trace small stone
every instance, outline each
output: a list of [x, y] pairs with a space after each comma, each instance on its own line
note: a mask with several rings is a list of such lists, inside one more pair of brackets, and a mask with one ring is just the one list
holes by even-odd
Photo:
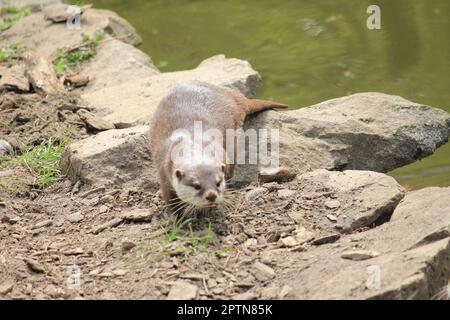
[[136, 222], [134, 223], [141, 222], [150, 222], [155, 214], [155, 212], [148, 209], [134, 209], [136, 210], [129, 211], [123, 214], [122, 215], [122, 219], [128, 222]]
[[291, 180], [295, 178], [296, 174], [294, 170], [292, 168], [286, 167], [277, 167], [275, 168], [265, 168], [260, 170], [258, 177], [260, 183], [281, 182], [286, 182]]
[[353, 250], [355, 251], [347, 251], [341, 254], [341, 258], [346, 259], [357, 261], [366, 260], [371, 258], [376, 257], [380, 254], [379, 253], [375, 251], [357, 250]]
[[130, 241], [129, 241], [126, 240], [122, 242], [122, 251], [128, 251], [132, 249], [136, 246], [136, 244]]
[[267, 244], [267, 242], [266, 238], [262, 235], [260, 235], [257, 239], [257, 244], [259, 245], [263, 245]]
[[128, 270], [122, 269], [116, 269], [112, 271], [113, 274], [117, 276], [123, 276], [128, 273]]
[[283, 247], [293, 247], [299, 244], [298, 243], [292, 236], [290, 236], [283, 238], [279, 239], [278, 244]]
[[68, 256], [73, 255], [79, 255], [84, 253], [84, 249], [81, 247], [77, 247], [77, 248], [65, 250], [63, 253], [63, 254]]
[[103, 231], [108, 228], [110, 228], [118, 226], [123, 220], [120, 218], [116, 218], [114, 219], [109, 221], [99, 226], [94, 227], [91, 232], [95, 234], [97, 234]]
[[29, 258], [28, 258], [24, 260], [26, 264], [30, 270], [35, 272], [38, 273], [44, 273], [45, 271], [45, 269], [40, 263], [33, 259]]
[[232, 300], [254, 300], [258, 298], [258, 295], [256, 293], [249, 291], [237, 295], [233, 297], [232, 296]]
[[110, 195], [105, 195], [103, 196], [99, 199], [98, 204], [104, 204], [113, 202], [115, 200], [114, 196]]
[[168, 295], [167, 299], [170, 300], [192, 300], [196, 298], [197, 296], [198, 291], [198, 287], [189, 283], [182, 281], [177, 281], [172, 287]]
[[103, 193], [105, 191], [105, 187], [102, 186], [102, 187], [95, 188], [87, 191], [80, 195], [81, 199], [82, 198], [90, 199], [95, 197], [97, 193]]
[[0, 285], [0, 295], [5, 295], [12, 291], [13, 287], [14, 287], [14, 283], [11, 281], [7, 281], [1, 284]]
[[211, 292], [216, 295], [220, 295], [224, 293], [226, 291], [223, 288], [217, 287], [213, 289], [212, 288]]
[[251, 203], [256, 202], [258, 199], [259, 198], [267, 192], [267, 189], [262, 187], [258, 187], [260, 188], [255, 188], [247, 192], [246, 196], [245, 197], [246, 202]]
[[10, 214], [6, 214], [1, 218], [1, 222], [4, 223], [14, 224], [20, 221], [21, 219], [20, 217], [11, 215]]
[[277, 195], [278, 193], [278, 197], [283, 198], [288, 198], [292, 196], [297, 192], [292, 190], [286, 189], [280, 189], [282, 190], [278, 190]]
[[111, 272], [105, 272], [98, 274], [98, 277], [103, 278], [109, 278], [114, 276], [115, 275]]
[[256, 247], [258, 243], [257, 239], [251, 238], [249, 239], [247, 239], [243, 245], [245, 246], [243, 247]]
[[4, 156], [10, 154], [12, 154], [12, 147], [9, 142], [8, 142], [4, 140], [0, 139], [0, 156]]
[[81, 222], [84, 218], [84, 217], [81, 213], [77, 212], [72, 214], [71, 214], [66, 217], [68, 221], [72, 223], [76, 223]]
[[312, 242], [312, 244], [317, 245], [321, 245], [335, 242], [336, 241], [340, 238], [340, 234], [331, 234], [317, 239]]
[[101, 270], [97, 268], [98, 269], [95, 269], [89, 272], [90, 277], [91, 276], [95, 276], [99, 275]]
[[257, 280], [262, 281], [267, 281], [272, 279], [275, 277], [275, 273], [273, 269], [270, 267], [264, 264], [259, 262], [255, 262], [252, 268], [253, 274]]
[[210, 288], [215, 288], [217, 285], [217, 281], [214, 279], [209, 279], [207, 282], [207, 286]]
[[304, 227], [299, 227], [295, 233], [295, 238], [299, 244], [302, 244], [313, 240], [314, 238], [314, 233], [308, 230]]
[[50, 226], [53, 224], [52, 220], [44, 220], [42, 221], [41, 221], [35, 224], [32, 228], [33, 229], [37, 229]]
[[340, 202], [337, 200], [330, 200], [326, 202], [325, 201], [325, 206], [330, 209], [334, 209], [340, 207]]
[[[80, 87], [87, 85], [89, 83], [90, 79], [89, 77], [83, 74], [79, 73], [75, 73], [73, 74], [69, 74], [64, 77], [64, 84], [77, 88]], [[102, 121], [102, 123], [110, 123], [102, 119], [97, 119]], [[113, 126], [112, 125], [111, 129], [115, 127]]]
[[337, 217], [331, 214], [327, 215], [327, 217], [330, 221], [335, 222], [337, 221]]

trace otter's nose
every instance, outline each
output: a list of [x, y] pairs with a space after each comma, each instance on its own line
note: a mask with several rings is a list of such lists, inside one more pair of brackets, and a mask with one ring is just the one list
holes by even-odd
[[209, 192], [206, 196], [206, 199], [210, 202], [214, 202], [217, 198], [217, 193], [213, 192]]

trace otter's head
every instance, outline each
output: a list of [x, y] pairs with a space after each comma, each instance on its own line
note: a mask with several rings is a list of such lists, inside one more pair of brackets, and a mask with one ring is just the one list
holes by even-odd
[[179, 166], [173, 168], [172, 179], [172, 185], [179, 199], [186, 203], [191, 204], [199, 208], [204, 208], [216, 206], [223, 201], [225, 186], [225, 171], [226, 167], [224, 164], [220, 164], [213, 162], [203, 162], [201, 163], [189, 166]]

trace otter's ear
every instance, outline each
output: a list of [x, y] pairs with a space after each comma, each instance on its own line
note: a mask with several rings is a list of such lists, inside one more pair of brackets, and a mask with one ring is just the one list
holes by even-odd
[[226, 165], [225, 164], [221, 164], [221, 169], [223, 173], [225, 173], [226, 167]]
[[182, 179], [184, 175], [182, 171], [180, 169], [176, 169], [175, 172], [175, 174], [178, 180], [181, 180]]

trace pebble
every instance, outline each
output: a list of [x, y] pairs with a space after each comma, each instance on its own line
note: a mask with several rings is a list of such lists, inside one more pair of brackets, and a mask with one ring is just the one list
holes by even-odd
[[261, 169], [259, 173], [258, 178], [261, 183], [280, 182], [284, 182], [289, 181], [295, 178], [296, 174], [294, 170], [292, 168], [286, 167], [278, 167], [274, 168], [267, 168]]
[[0, 295], [5, 295], [12, 291], [13, 287], [14, 287], [14, 283], [10, 281], [3, 282], [5, 283], [0, 284]]
[[308, 230], [304, 227], [300, 227], [296, 230], [295, 234], [295, 238], [299, 244], [302, 244], [310, 241], [314, 239], [314, 233]]
[[67, 256], [74, 255], [79, 255], [84, 253], [84, 249], [80, 247], [77, 247], [77, 248], [65, 250], [63, 253], [63, 254]]
[[209, 279], [207, 282], [207, 286], [210, 288], [215, 288], [217, 285], [217, 281], [214, 279]]
[[340, 202], [337, 200], [330, 200], [326, 202], [325, 201], [325, 206], [330, 209], [334, 209], [340, 207]]
[[0, 139], [0, 156], [4, 156], [12, 153], [12, 147], [10, 143], [4, 140]]
[[84, 218], [84, 217], [81, 213], [77, 212], [72, 214], [71, 214], [66, 217], [68, 221], [72, 223], [76, 223], [81, 222]]
[[172, 286], [168, 295], [167, 299], [170, 300], [192, 300], [196, 298], [197, 296], [198, 291], [198, 287], [187, 282], [181, 281], [176, 281]]
[[136, 248], [136, 244], [133, 242], [127, 240], [123, 240], [125, 241], [122, 241], [121, 248], [122, 246], [122, 251], [128, 251], [134, 248], [135, 246]]
[[247, 192], [245, 198], [246, 202], [251, 203], [256, 202], [256, 200], [266, 193], [268, 189], [261, 187], [250, 190], [250, 191]]
[[41, 221], [35, 224], [32, 228], [33, 229], [39, 229], [39, 228], [51, 226], [53, 224], [52, 220], [45, 220]]
[[260, 262], [255, 262], [252, 267], [252, 270], [254, 275], [257, 280], [262, 281], [267, 281], [273, 279], [275, 276], [275, 271], [270, 267]]
[[321, 245], [335, 242], [336, 241], [340, 238], [340, 234], [331, 234], [317, 239], [312, 242], [312, 244], [317, 245]]
[[298, 243], [292, 236], [290, 236], [283, 238], [279, 239], [278, 244], [283, 247], [293, 247], [299, 244]]
[[148, 222], [152, 220], [152, 218], [155, 214], [155, 212], [148, 209], [136, 209], [122, 214], [122, 219], [128, 222]]
[[27, 258], [24, 260], [28, 268], [32, 271], [38, 273], [43, 273], [45, 272], [45, 268], [38, 262], [37, 261], [30, 258]]
[[251, 238], [249, 239], [247, 239], [243, 245], [245, 246], [243, 247], [256, 247], [258, 243], [257, 239]]
[[223, 288], [217, 287], [213, 289], [212, 288], [211, 292], [216, 295], [219, 295], [224, 293], [226, 291]]
[[278, 193], [278, 197], [283, 198], [288, 198], [292, 196], [297, 192], [292, 190], [286, 189], [280, 189], [282, 190], [278, 190], [277, 195]]
[[97, 234], [103, 231], [108, 228], [110, 228], [118, 226], [123, 221], [122, 218], [116, 218], [114, 219], [109, 221], [101, 225], [94, 227], [91, 232], [95, 234]]
[[116, 269], [111, 272], [116, 276], [122, 276], [128, 273], [128, 270], [122, 269]]
[[355, 250], [351, 251], [347, 251], [341, 254], [341, 258], [356, 261], [366, 260], [375, 257], [379, 256], [379, 253], [375, 251], [359, 250]]
[[327, 217], [330, 221], [335, 222], [337, 221], [337, 217], [331, 214], [327, 215]]
[[88, 191], [87, 191], [80, 195], [81, 199], [82, 198], [90, 199], [96, 196], [94, 195], [98, 193], [103, 193], [105, 191], [105, 187], [97, 187], [99, 188], [92, 189]]
[[237, 295], [233, 297], [232, 296], [232, 300], [254, 300], [258, 298], [258, 295], [256, 293], [249, 291]]
[[115, 200], [114, 196], [110, 195], [104, 195], [106, 196], [102, 196], [97, 203], [100, 204], [104, 204], [113, 202]]
[[20, 217], [7, 214], [6, 214], [1, 218], [1, 222], [5, 223], [14, 224], [20, 221], [21, 219]]

